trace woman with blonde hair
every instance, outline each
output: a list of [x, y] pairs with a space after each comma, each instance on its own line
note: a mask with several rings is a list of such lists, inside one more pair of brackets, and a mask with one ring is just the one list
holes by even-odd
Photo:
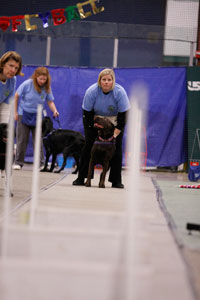
[[[18, 88], [15, 95], [15, 119], [17, 122], [16, 135], [16, 139], [17, 145], [16, 152], [15, 165], [12, 167], [16, 170], [19, 170], [23, 167], [25, 155], [29, 138], [30, 132], [32, 133], [33, 141], [34, 145], [35, 133], [36, 119], [38, 103], [44, 107], [46, 101], [53, 114], [54, 117], [58, 116], [59, 114], [54, 103], [54, 97], [51, 90], [51, 78], [48, 69], [45, 67], [38, 67], [34, 72], [31, 77], [31, 78], [23, 82]], [[44, 165], [44, 160], [43, 147], [41, 142], [40, 166]]]
[[115, 82], [115, 72], [111, 69], [104, 69], [99, 74], [97, 82], [89, 87], [86, 91], [83, 101], [82, 107], [83, 111], [83, 122], [86, 142], [82, 152], [80, 163], [79, 174], [77, 179], [73, 181], [73, 185], [84, 185], [84, 181], [87, 176], [91, 149], [97, 136], [97, 131], [93, 128], [94, 120], [94, 116], [96, 115], [108, 118], [112, 121], [115, 126], [114, 134], [116, 149], [114, 156], [111, 161], [110, 168], [109, 180], [112, 184], [112, 188], [123, 188], [121, 172], [122, 166], [122, 142], [125, 124], [126, 124], [126, 114], [130, 107], [129, 99], [125, 90], [122, 86]]

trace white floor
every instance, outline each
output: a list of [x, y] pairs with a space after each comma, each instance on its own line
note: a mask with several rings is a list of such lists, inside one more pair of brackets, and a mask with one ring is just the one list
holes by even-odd
[[[95, 174], [91, 188], [72, 186], [72, 182], [77, 176], [69, 175], [57, 184], [42, 192], [39, 196], [37, 209], [34, 215], [34, 223], [32, 227], [29, 226], [30, 214], [30, 202], [20, 209], [10, 220], [8, 228], [4, 226], [6, 252], [0, 262], [0, 300], [99, 300], [193, 300], [193, 294], [190, 286], [186, 268], [170, 230], [156, 199], [156, 192], [150, 177], [142, 173], [140, 187], [136, 193], [129, 187], [130, 181], [125, 170], [123, 176], [126, 189], [116, 189], [110, 188], [110, 183], [106, 182], [106, 189], [98, 189], [99, 174]], [[133, 183], [134, 188], [138, 183]]]

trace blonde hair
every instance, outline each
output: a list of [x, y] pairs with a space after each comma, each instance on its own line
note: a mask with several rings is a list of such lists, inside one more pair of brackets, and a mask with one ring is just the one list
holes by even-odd
[[33, 81], [34, 86], [37, 91], [37, 92], [41, 93], [43, 87], [39, 86], [37, 82], [37, 77], [41, 76], [42, 75], [47, 77], [47, 79], [44, 85], [45, 90], [48, 94], [50, 91], [50, 87], [51, 79], [48, 69], [45, 67], [38, 67], [34, 72], [31, 77]]
[[98, 82], [98, 86], [101, 87], [101, 81], [102, 77], [106, 75], [110, 75], [112, 77], [113, 81], [112, 87], [111, 90], [113, 90], [115, 86], [115, 74], [113, 70], [111, 69], [107, 69], [109, 68], [102, 70], [99, 74], [97, 84]]
[[21, 72], [22, 66], [22, 59], [21, 57], [17, 52], [13, 51], [9, 51], [5, 53], [4, 53], [0, 59], [0, 73], [4, 72], [3, 71], [4, 66], [9, 60], [13, 60], [17, 62], [18, 64], [19, 62], [19, 68], [17, 72], [16, 71], [16, 75], [24, 76], [25, 75]]

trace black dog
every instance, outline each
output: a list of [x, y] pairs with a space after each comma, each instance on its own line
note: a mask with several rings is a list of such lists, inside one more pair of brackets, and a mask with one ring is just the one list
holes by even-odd
[[[53, 127], [53, 123], [50, 117], [44, 117], [42, 124], [42, 130], [43, 144], [45, 148], [46, 154], [45, 167], [40, 171], [44, 172], [47, 171], [52, 172], [55, 166], [56, 158], [58, 154], [63, 153], [63, 163], [60, 169], [54, 172], [58, 173], [62, 171], [65, 167], [67, 158], [70, 156], [74, 157], [76, 164], [76, 168], [73, 174], [77, 173], [79, 166], [79, 162], [82, 149], [85, 143], [85, 139], [82, 134], [76, 131], [64, 129], [59, 129], [55, 130]], [[49, 171], [48, 169], [48, 162], [51, 155], [52, 155], [52, 161], [51, 166]]]
[[[1, 123], [0, 126], [0, 171], [3, 173], [5, 171], [6, 165], [6, 154], [7, 140], [8, 132], [8, 128], [6, 123]], [[10, 195], [12, 198], [13, 194], [10, 190]], [[6, 176], [6, 173], [5, 174]]]
[[1, 123], [0, 126], [0, 169], [1, 171], [5, 171], [6, 152], [7, 136], [7, 124], [3, 123]]
[[88, 174], [87, 180], [85, 185], [88, 187], [92, 186], [91, 185], [91, 181], [92, 175], [94, 171], [94, 167], [97, 163], [98, 164], [102, 165], [103, 169], [102, 173], [100, 175], [99, 188], [105, 188], [105, 180], [106, 174], [109, 169], [110, 165], [110, 161], [114, 154], [115, 150], [115, 139], [113, 136], [115, 127], [114, 126], [109, 119], [100, 117], [95, 117], [94, 122], [94, 127], [97, 128], [98, 136], [91, 150], [91, 156], [89, 165]]

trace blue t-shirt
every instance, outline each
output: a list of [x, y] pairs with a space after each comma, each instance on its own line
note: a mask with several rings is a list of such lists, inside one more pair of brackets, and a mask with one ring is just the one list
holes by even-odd
[[92, 111], [93, 109], [96, 115], [107, 116], [117, 116], [118, 112], [124, 112], [130, 109], [130, 103], [126, 92], [124, 88], [120, 85], [116, 83], [114, 89], [112, 90], [107, 94], [103, 93], [102, 89], [99, 87], [97, 83], [95, 83], [87, 89], [83, 101], [82, 108], [87, 111]]
[[42, 104], [44, 107], [45, 101], [54, 101], [54, 97], [51, 91], [48, 93], [44, 90], [46, 89], [42, 89], [41, 93], [38, 93], [35, 88], [32, 79], [28, 79], [21, 84], [16, 91], [19, 96], [19, 100], [20, 100], [18, 108], [18, 114], [21, 115], [23, 114], [23, 110], [24, 110], [28, 112], [33, 113], [37, 112], [37, 108], [38, 104]]
[[16, 84], [16, 77], [14, 76], [13, 78], [7, 79], [5, 83], [4, 84], [1, 80], [0, 83], [0, 103], [4, 102], [5, 103], [9, 104], [10, 98], [14, 96], [15, 92]]

